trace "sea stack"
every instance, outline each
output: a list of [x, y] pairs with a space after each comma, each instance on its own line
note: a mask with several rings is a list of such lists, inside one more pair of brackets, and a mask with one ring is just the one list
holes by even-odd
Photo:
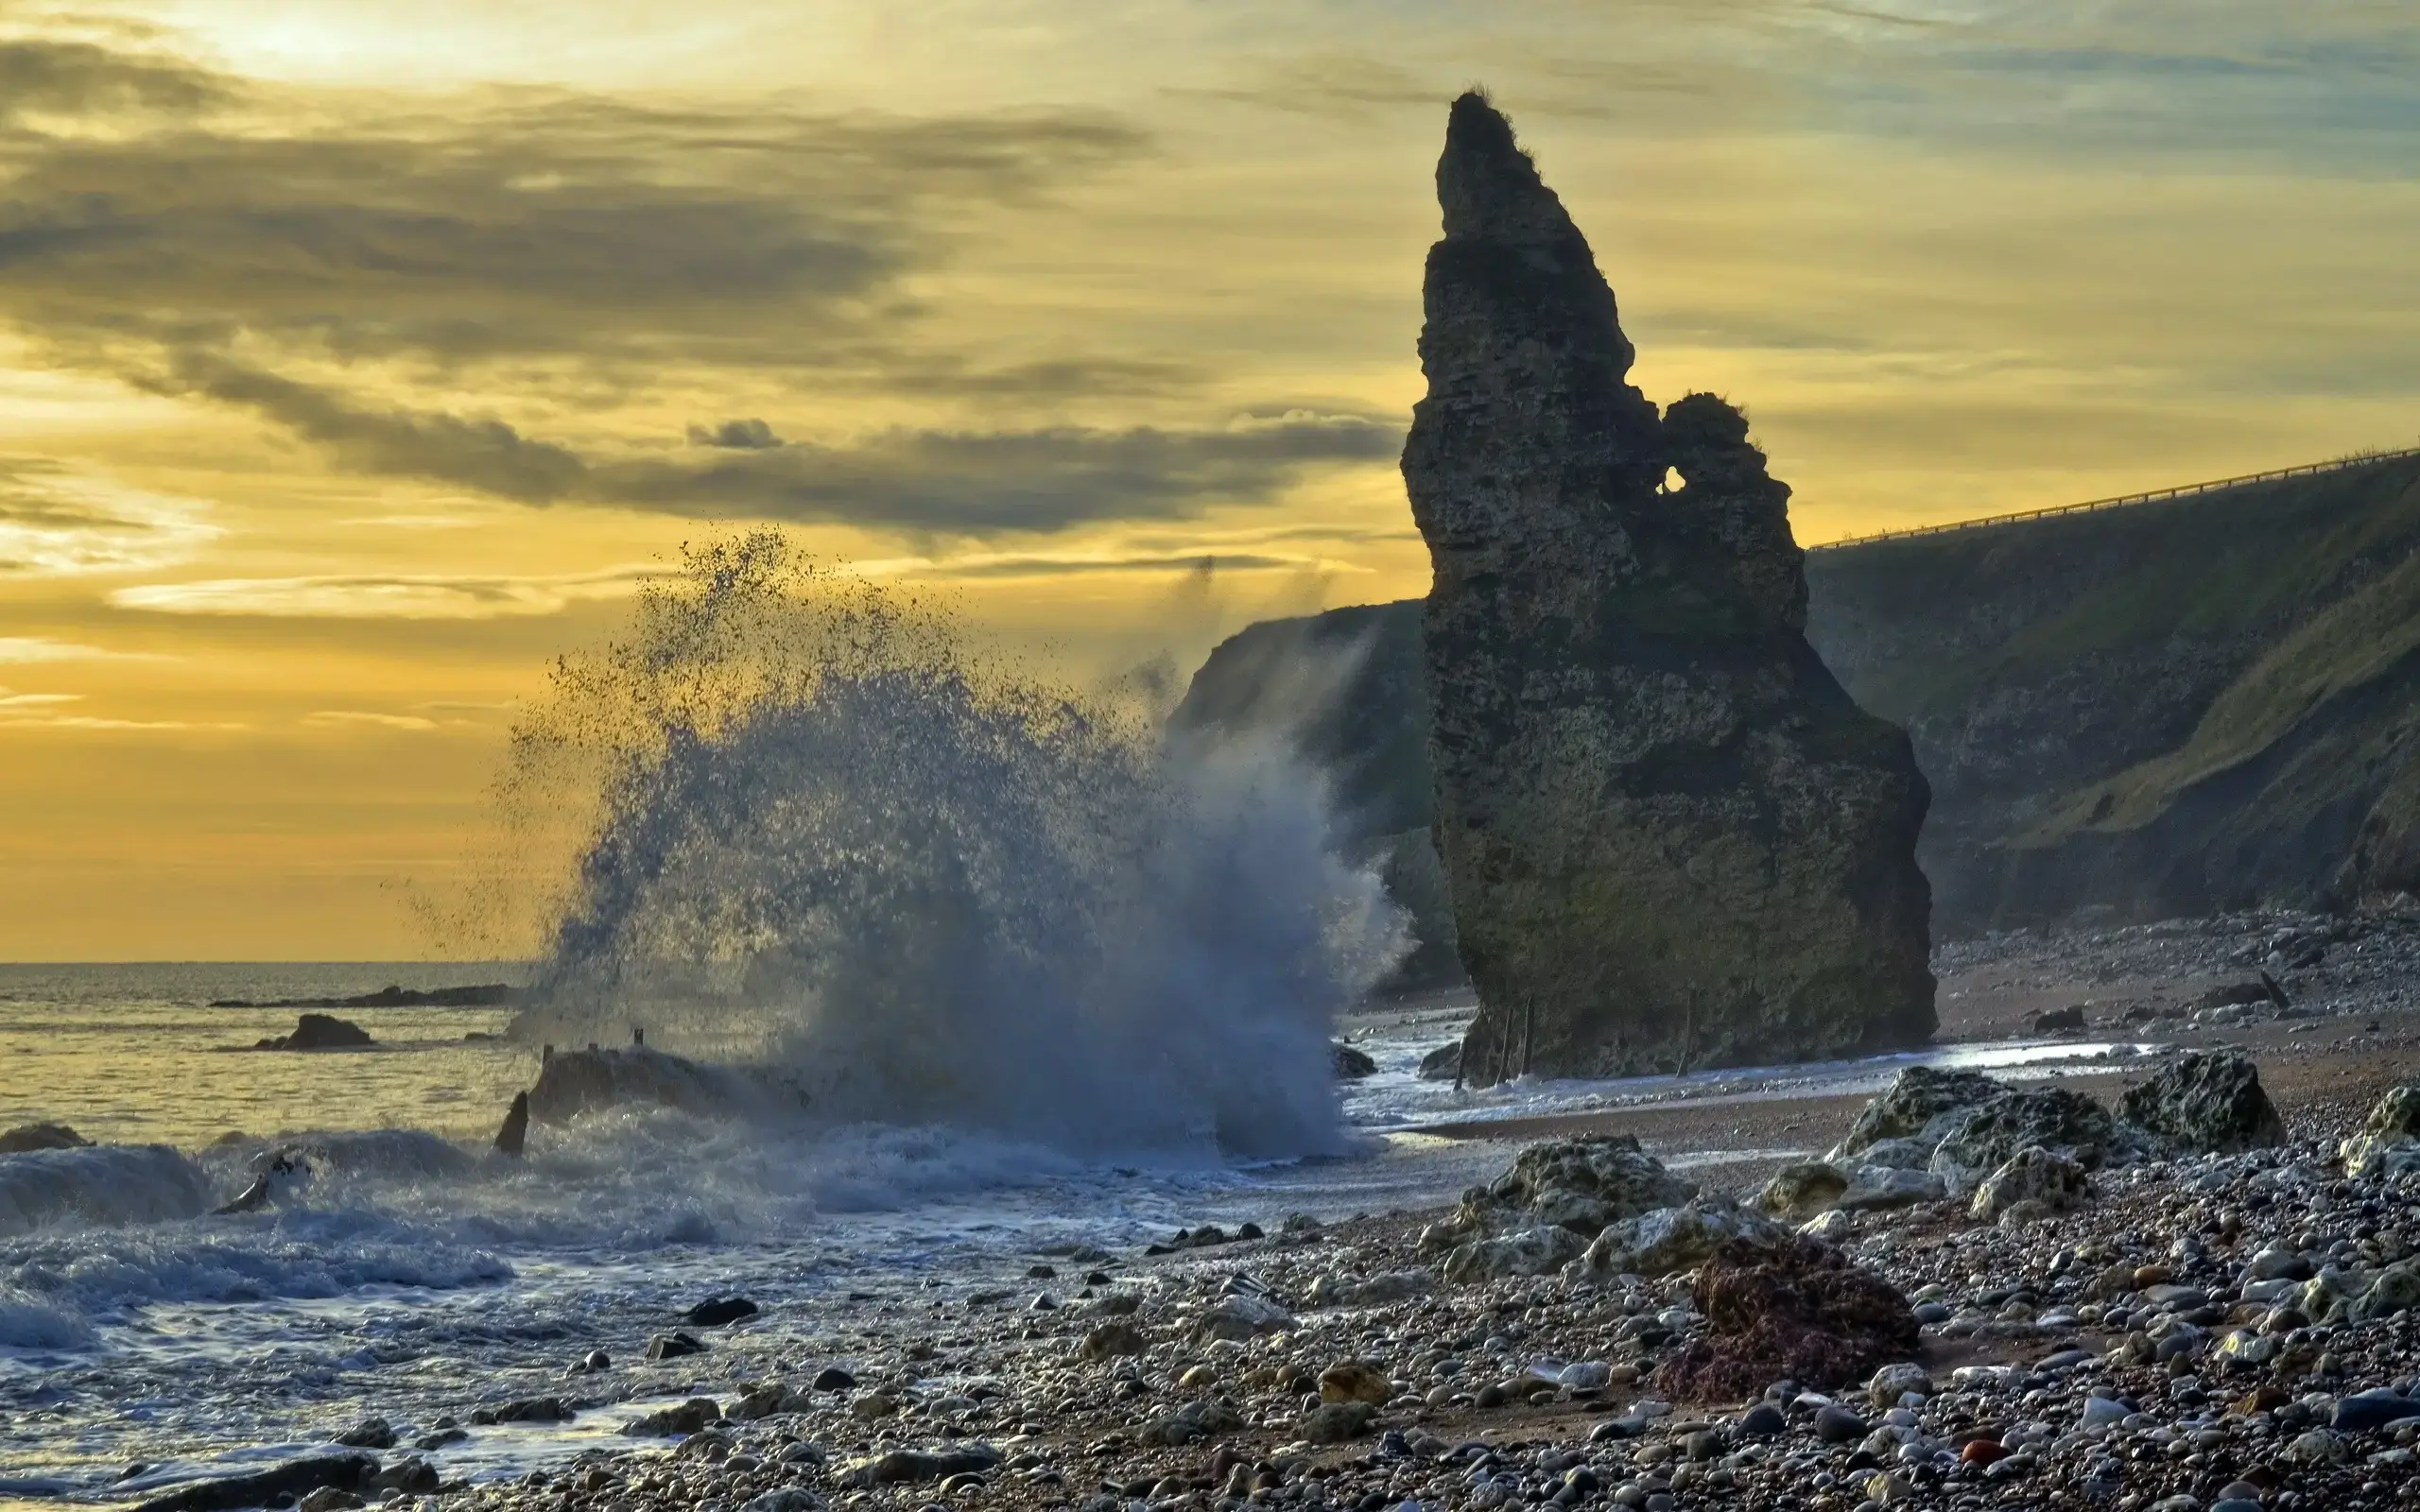
[[1483, 1085], [1516, 1074], [1617, 1075], [1823, 1057], [1919, 1043], [1935, 1030], [1927, 886], [1913, 851], [1930, 795], [1904, 731], [1858, 708], [1807, 644], [1803, 558], [1787, 522], [1788, 486], [1770, 477], [1740, 412], [1712, 395], [1688, 395], [1664, 414], [1627, 380], [1634, 353], [1588, 245], [1497, 112], [1475, 93], [1455, 101], [1437, 176], [1445, 232], [1427, 257], [1421, 353], [1429, 391], [1416, 407], [1402, 471], [1435, 571], [1425, 610], [1425, 654], [1434, 709], [1435, 837], [1448, 878], [1461, 956], [1481, 1001], [1461, 1058], [1465, 1078]]

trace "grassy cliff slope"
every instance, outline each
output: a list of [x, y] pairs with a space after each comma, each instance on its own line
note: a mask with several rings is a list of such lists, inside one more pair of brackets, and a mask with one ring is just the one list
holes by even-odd
[[[1861, 704], [1909, 728], [1935, 797], [1922, 852], [1943, 934], [2094, 911], [2143, 919], [2256, 901], [2350, 901], [2368, 891], [2420, 890], [2420, 460], [2405, 459], [2150, 504], [1821, 551], [1809, 555], [1810, 640]], [[1425, 848], [1429, 799], [1416, 600], [1253, 627], [1219, 648], [1200, 671], [1173, 723], [1192, 732], [1282, 727], [1334, 774], [1355, 842], [1399, 858]]]

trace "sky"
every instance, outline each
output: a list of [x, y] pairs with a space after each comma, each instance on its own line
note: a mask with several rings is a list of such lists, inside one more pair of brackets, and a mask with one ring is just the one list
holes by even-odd
[[636, 585], [693, 541], [771, 521], [818, 556], [942, 595], [1002, 643], [1082, 678], [1204, 648], [1254, 618], [1421, 593], [1428, 572], [1395, 466], [1418, 375], [1419, 268], [1437, 224], [1431, 174], [1450, 97], [1483, 84], [1594, 243], [1655, 400], [1710, 388], [1745, 407], [1807, 542], [2300, 463], [2420, 438], [2420, 26], [2409, 0], [1553, 0], [1487, 7], [1418, 0], [0, 0], [0, 959], [442, 958], [468, 949], [426, 904], [461, 882], [516, 707], [541, 690], [550, 659], [610, 635]]

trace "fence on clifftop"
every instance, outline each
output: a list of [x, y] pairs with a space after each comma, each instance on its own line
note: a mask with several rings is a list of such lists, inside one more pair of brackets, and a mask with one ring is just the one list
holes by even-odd
[[2001, 514], [1964, 521], [1876, 532], [1806, 547], [1811, 553], [1888, 541], [1917, 538], [2189, 497], [2218, 490], [2292, 478], [2324, 474], [2420, 457], [2420, 447], [2401, 450], [2363, 453], [2317, 463], [2074, 504]]

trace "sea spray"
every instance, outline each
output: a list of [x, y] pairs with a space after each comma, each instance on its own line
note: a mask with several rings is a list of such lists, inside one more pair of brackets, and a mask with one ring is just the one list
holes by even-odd
[[1404, 928], [1374, 877], [1334, 855], [1323, 784], [1274, 738], [1207, 747], [1167, 746], [1132, 708], [1014, 673], [974, 652], [949, 620], [900, 593], [804, 563], [778, 534], [761, 531], [692, 550], [682, 571], [644, 593], [630, 637], [559, 667], [553, 695], [517, 732], [520, 792], [543, 786], [530, 773], [591, 772], [596, 796], [586, 846], [521, 1036], [578, 1044], [646, 1026], [650, 1043], [751, 1066], [787, 1086], [818, 1120], [954, 1125], [1089, 1152], [1194, 1148], [1263, 1159], [1336, 1150], [1341, 1140], [1326, 1048], [1336, 1014], [1400, 956]]

